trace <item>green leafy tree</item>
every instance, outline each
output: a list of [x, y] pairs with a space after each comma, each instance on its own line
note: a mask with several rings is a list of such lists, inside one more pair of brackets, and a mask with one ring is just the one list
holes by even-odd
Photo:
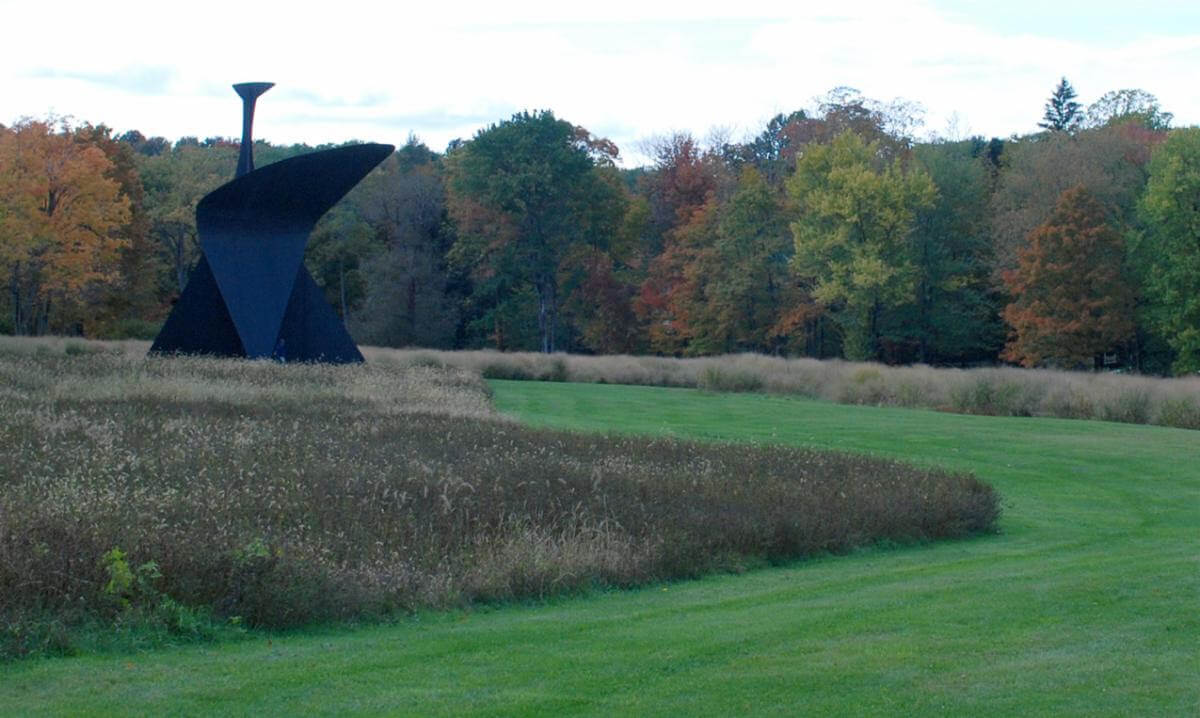
[[138, 169], [143, 183], [146, 212], [150, 225], [150, 235], [157, 245], [163, 262], [170, 272], [166, 284], [177, 293], [181, 294], [199, 254], [195, 220], [196, 205], [205, 195], [233, 178], [236, 167], [238, 152], [237, 147], [230, 144], [205, 147], [181, 140], [172, 150], [154, 155], [141, 157]]
[[916, 225], [910, 237], [911, 255], [916, 273], [915, 298], [910, 312], [901, 312], [899, 325], [891, 329], [891, 335], [915, 345], [917, 360], [926, 363], [957, 363], [994, 359], [1004, 342], [1004, 329], [1000, 316], [1001, 302], [990, 281], [993, 261], [991, 238], [988, 228], [992, 165], [988, 146], [983, 140], [922, 144], [913, 149], [917, 163], [928, 173], [939, 190], [935, 204], [917, 214]]
[[1084, 117], [1081, 104], [1075, 101], [1077, 93], [1064, 76], [1046, 103], [1042, 122], [1038, 126], [1053, 132], [1073, 132], [1081, 127]]
[[751, 165], [760, 171], [771, 185], [778, 185], [795, 165], [795, 149], [792, 145], [798, 124], [808, 118], [805, 110], [798, 110], [788, 114], [779, 113], [770, 119], [762, 132], [750, 141], [738, 144], [728, 144], [722, 147], [721, 153], [726, 162], [739, 167], [745, 164]]
[[1179, 374], [1200, 372], [1200, 127], [1174, 130], [1152, 156], [1149, 170], [1150, 176], [1146, 191], [1138, 206], [1146, 226], [1132, 247], [1134, 262], [1139, 272], [1146, 301], [1146, 314], [1151, 327], [1161, 335], [1177, 354], [1172, 368]]
[[616, 232], [625, 208], [619, 185], [604, 180], [597, 165], [611, 164], [615, 148], [595, 140], [585, 132], [545, 111], [516, 113], [512, 119], [486, 128], [447, 157], [451, 211], [459, 231], [453, 254], [461, 266], [471, 266], [485, 283], [492, 302], [519, 295], [521, 287], [528, 286], [537, 298], [537, 325], [540, 351], [553, 353], [558, 347], [560, 295], [558, 277], [561, 262], [575, 242], [603, 248]]
[[727, 353], [737, 351], [770, 351], [777, 348], [778, 335], [772, 330], [778, 322], [789, 280], [788, 263], [792, 253], [792, 243], [781, 202], [762, 174], [751, 166], [742, 171], [735, 193], [717, 210], [711, 246], [700, 253], [691, 271], [699, 275], [693, 282], [703, 287], [699, 302], [691, 310], [693, 335], [689, 353], [698, 354]]
[[1028, 247], [1020, 252], [1018, 268], [1005, 273], [1005, 280], [1014, 299], [1003, 313], [1013, 331], [1001, 357], [1028, 366], [1049, 365], [1067, 368], [1091, 366], [1096, 355], [1119, 347], [1133, 335], [1134, 291], [1124, 276], [1122, 236], [1110, 226], [1106, 209], [1084, 188], [1078, 186], [1062, 194], [1049, 220], [1031, 233]]
[[360, 266], [380, 249], [370, 225], [347, 203], [340, 203], [324, 216], [314, 229], [306, 246], [305, 263], [316, 283], [324, 289], [326, 299], [343, 319], [362, 304], [366, 293], [366, 282]]
[[447, 267], [446, 255], [455, 238], [447, 213], [446, 193], [438, 157], [413, 137], [370, 175], [346, 199], [348, 206], [374, 232], [370, 242], [357, 257], [367, 293], [357, 312], [351, 304], [348, 325], [355, 338], [361, 342], [385, 346], [421, 346], [450, 348], [456, 340], [464, 281]]
[[879, 358], [883, 313], [889, 306], [909, 301], [915, 288], [916, 270], [909, 252], [909, 236], [914, 228], [916, 213], [933, 205], [937, 192], [928, 174], [918, 168], [905, 168], [899, 160], [883, 164], [878, 143], [866, 143], [851, 131], [839, 135], [831, 145], [810, 146], [798, 160], [796, 172], [787, 184], [799, 217], [791, 226], [796, 251], [791, 264], [799, 275], [812, 281], [814, 299], [826, 305], [843, 332], [845, 356], [854, 359]]
[[1131, 122], [1136, 123], [1150, 130], [1168, 130], [1174, 114], [1162, 110], [1156, 97], [1152, 94], [1140, 89], [1123, 89], [1108, 92], [1087, 108], [1085, 126], [1090, 127], [1101, 127], [1112, 124]]

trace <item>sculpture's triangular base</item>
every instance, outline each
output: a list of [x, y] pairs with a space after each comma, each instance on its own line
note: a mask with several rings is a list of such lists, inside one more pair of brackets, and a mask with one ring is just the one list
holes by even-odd
[[333, 363], [359, 363], [365, 360], [338, 316], [326, 300], [322, 291], [303, 265], [299, 271], [282, 322], [279, 338], [283, 344], [277, 344], [278, 350], [286, 361], [303, 361]]
[[244, 349], [206, 258], [202, 255], [185, 288], [150, 349], [150, 354], [205, 354], [218, 356], [245, 357]]
[[[198, 354], [243, 358], [247, 356], [204, 254], [192, 273], [185, 289], [150, 350], [150, 354]], [[296, 276], [277, 339], [274, 358], [290, 362], [359, 363], [365, 360], [341, 321], [305, 267], [301, 266]]]

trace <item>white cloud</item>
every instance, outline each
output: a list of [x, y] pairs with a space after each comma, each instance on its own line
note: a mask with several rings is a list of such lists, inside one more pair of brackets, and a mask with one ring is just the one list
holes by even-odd
[[1200, 63], [1200, 36], [1138, 33], [1116, 43], [1002, 32], [941, 11], [929, 2], [870, 2], [841, 6], [764, 2], [693, 2], [681, 19], [676, 4], [619, 1], [601, 5], [558, 2], [421, 4], [410, 8], [349, 0], [317, 9], [298, 3], [235, 3], [221, 0], [194, 6], [132, 1], [96, 14], [93, 3], [57, 3], [54, 18], [46, 18], [46, 7], [14, 2], [0, 4], [9, 32], [0, 48], [0, 122], [50, 111], [167, 137], [237, 135], [240, 122], [231, 82], [269, 79], [279, 86], [260, 102], [256, 133], [270, 141], [319, 143], [350, 138], [402, 143], [411, 130], [437, 149], [519, 109], [553, 109], [559, 116], [615, 139], [629, 156], [638, 137], [683, 129], [702, 136], [713, 126], [731, 127], [735, 136], [756, 132], [773, 113], [795, 110], [836, 85], [851, 85], [882, 101], [903, 96], [928, 108], [928, 127], [941, 131], [953, 112], [977, 133], [1002, 136], [1032, 130], [1058, 77], [1067, 75], [1086, 104], [1111, 88], [1140, 87], [1156, 94], [1180, 124], [1200, 122], [1200, 101], [1192, 90], [1191, 70]]

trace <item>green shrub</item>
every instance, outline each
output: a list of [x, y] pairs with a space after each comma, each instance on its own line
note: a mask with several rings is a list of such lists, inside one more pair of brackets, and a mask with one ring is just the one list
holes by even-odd
[[560, 357], [555, 357], [550, 363], [547, 371], [539, 376], [539, 380], [555, 382], [567, 382], [569, 374], [566, 361]]
[[482, 376], [486, 379], [509, 380], [520, 380], [531, 381], [537, 378], [534, 374], [523, 367], [510, 363], [502, 363], [499, 362], [486, 364], [481, 371]]
[[421, 353], [413, 356], [406, 362], [407, 366], [418, 367], [423, 367], [441, 370], [447, 368], [447, 364], [433, 354], [427, 353]]
[[1186, 429], [1200, 429], [1200, 401], [1187, 397], [1178, 397], [1164, 400], [1159, 407], [1159, 413], [1156, 423], [1167, 426]]
[[112, 340], [123, 340], [134, 339], [150, 341], [156, 338], [162, 327], [163, 321], [152, 321], [136, 318], [121, 319], [102, 329], [98, 334], [100, 338]]
[[88, 344], [80, 341], [68, 341], [64, 346], [64, 354], [68, 356], [79, 356], [97, 353], [104, 351], [97, 346]]
[[1051, 416], [1074, 419], [1093, 419], [1096, 411], [1092, 396], [1069, 385], [1063, 388], [1052, 391], [1045, 399], [1043, 404], [1045, 413]]
[[560, 356], [542, 361], [531, 362], [528, 364], [522, 363], [517, 360], [492, 362], [483, 366], [481, 370], [482, 376], [487, 379], [563, 382], [568, 381], [568, 368], [566, 363]]
[[1035, 416], [1038, 401], [1036, 395], [1037, 387], [1023, 386], [1019, 383], [990, 376], [986, 374], [976, 374], [967, 381], [953, 388], [950, 392], [951, 405], [955, 411], [964, 413], [997, 416]]
[[853, 371], [849, 377], [849, 381], [843, 383], [837, 396], [839, 403], [867, 405], [882, 405], [888, 403], [888, 391], [881, 371], [874, 367], [862, 367]]
[[1151, 399], [1147, 392], [1136, 389], [1130, 389], [1119, 392], [1114, 399], [1103, 404], [1100, 411], [1100, 418], [1107, 421], [1141, 424], [1149, 423], [1151, 412]]
[[697, 388], [705, 391], [718, 392], [757, 392], [762, 390], [764, 385], [762, 378], [750, 372], [726, 369], [716, 366], [707, 366], [700, 372], [697, 382]]

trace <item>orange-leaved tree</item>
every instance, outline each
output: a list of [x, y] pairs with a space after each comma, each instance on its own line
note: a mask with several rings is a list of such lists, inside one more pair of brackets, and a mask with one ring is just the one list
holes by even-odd
[[116, 231], [130, 220], [130, 200], [121, 194], [119, 182], [108, 175], [114, 166], [101, 148], [78, 140], [69, 124], [56, 118], [43, 121], [25, 119], [0, 132], [0, 269], [8, 279], [14, 331], [19, 334], [40, 334], [50, 330], [53, 313], [63, 305], [75, 304], [87, 286], [115, 279], [120, 250], [127, 242]]
[[1002, 275], [1014, 300], [1004, 309], [1004, 317], [1011, 328], [1010, 339], [1001, 356], [1005, 359], [1029, 366], [1045, 364], [1068, 368], [1091, 365], [1096, 355], [1116, 348], [1134, 333], [1134, 292], [1124, 273], [1122, 236], [1108, 223], [1108, 212], [1082, 185], [1063, 192], [1048, 220], [1030, 233], [1027, 246], [1019, 252], [1018, 266]]

